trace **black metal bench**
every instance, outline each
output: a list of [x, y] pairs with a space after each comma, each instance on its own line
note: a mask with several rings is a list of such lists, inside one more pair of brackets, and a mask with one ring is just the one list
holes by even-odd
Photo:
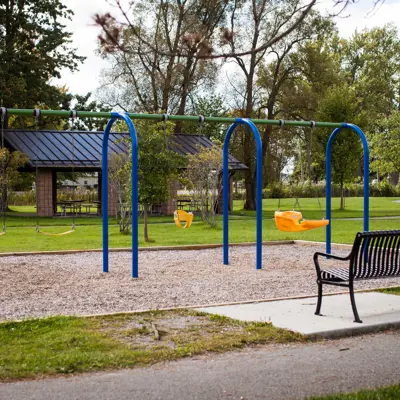
[[[356, 322], [362, 323], [357, 310], [354, 295], [354, 281], [358, 280], [396, 277], [400, 276], [400, 230], [394, 230], [392, 231], [381, 231], [361, 232], [357, 233], [351, 252], [347, 257], [340, 257], [318, 252], [314, 254], [314, 261], [317, 273], [318, 295], [318, 300], [315, 314], [320, 315], [322, 299], [322, 288], [323, 284], [347, 287], [349, 288], [351, 303]], [[338, 267], [321, 270], [318, 257], [323, 257], [343, 261], [349, 261], [349, 267]]]

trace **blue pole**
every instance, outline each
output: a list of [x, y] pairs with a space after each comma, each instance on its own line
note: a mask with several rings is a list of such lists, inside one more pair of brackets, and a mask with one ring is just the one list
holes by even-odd
[[109, 247], [108, 238], [109, 234], [108, 225], [108, 144], [109, 134], [114, 123], [117, 117], [118, 119], [117, 113], [113, 113], [111, 118], [107, 124], [104, 132], [102, 146], [102, 192], [101, 201], [102, 223], [103, 249], [103, 272], [109, 272]]
[[369, 231], [369, 147], [367, 139], [363, 131], [357, 126], [353, 124], [344, 124], [343, 127], [349, 128], [353, 130], [358, 134], [362, 141], [364, 154], [363, 160], [364, 174], [364, 206], [364, 231]]
[[138, 144], [136, 130], [132, 121], [127, 113], [121, 114], [121, 118], [125, 121], [128, 127], [130, 133], [132, 145], [132, 157], [131, 180], [131, 193], [132, 201], [131, 205], [132, 217], [132, 278], [138, 278]]
[[256, 269], [262, 269], [262, 141], [258, 129], [251, 120], [247, 119], [237, 118], [234, 124], [229, 127], [225, 137], [223, 149], [223, 261], [225, 265], [229, 265], [229, 191], [229, 144], [232, 134], [238, 125], [243, 124], [248, 126], [251, 130], [254, 136], [256, 143]]
[[229, 144], [231, 136], [237, 126], [236, 122], [229, 127], [224, 140], [223, 153], [223, 259], [224, 265], [229, 265]]
[[363, 145], [364, 159], [364, 231], [369, 231], [369, 149], [368, 142], [364, 133], [358, 126], [351, 124], [344, 123], [341, 128], [336, 128], [332, 133], [329, 138], [326, 149], [326, 217], [329, 221], [329, 223], [326, 227], [326, 253], [331, 254], [331, 227], [332, 223], [331, 208], [331, 161], [332, 147], [334, 140], [343, 128], [351, 129], [356, 132], [361, 139]]
[[124, 120], [128, 127], [132, 143], [132, 168], [131, 172], [132, 184], [132, 202], [131, 206], [132, 212], [132, 278], [138, 278], [138, 197], [138, 144], [136, 131], [131, 119], [127, 113], [117, 113], [113, 112], [111, 118], [106, 127], [103, 138], [102, 149], [102, 219], [103, 241], [103, 272], [109, 272], [109, 257], [108, 234], [108, 144], [109, 134], [114, 123], [118, 119]]

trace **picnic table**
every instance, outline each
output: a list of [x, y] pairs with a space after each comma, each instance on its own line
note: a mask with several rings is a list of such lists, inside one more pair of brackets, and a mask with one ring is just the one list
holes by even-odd
[[190, 205], [192, 202], [192, 200], [190, 199], [177, 199], [176, 205], [177, 203], [177, 209], [184, 210], [184, 209], [186, 206], [188, 210], [190, 209]]
[[67, 214], [67, 210], [70, 209], [76, 216], [80, 211], [81, 213], [81, 204], [86, 200], [81, 199], [77, 200], [66, 200], [59, 202], [55, 204], [61, 208], [61, 215], [65, 216], [66, 218]]

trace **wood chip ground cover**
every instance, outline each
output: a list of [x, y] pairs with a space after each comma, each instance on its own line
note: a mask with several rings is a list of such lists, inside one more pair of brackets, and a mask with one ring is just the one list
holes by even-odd
[[[102, 273], [102, 254], [89, 252], [80, 254], [3, 257], [0, 261], [0, 321], [59, 315], [83, 315], [182, 307], [303, 295], [316, 295], [317, 291], [315, 268], [312, 259], [315, 251], [324, 251], [323, 244], [312, 246], [290, 245], [263, 246], [263, 270], [255, 270], [255, 246], [230, 248], [230, 266], [223, 265], [222, 249], [182, 251], [171, 251], [139, 252], [139, 279], [131, 279], [131, 252], [110, 253], [109, 273]], [[358, 281], [355, 289], [377, 288], [382, 286], [382, 280]], [[385, 279], [385, 286], [399, 285], [399, 279]], [[335, 254], [347, 255], [349, 250], [335, 250]], [[325, 288], [324, 292], [338, 291], [337, 287]]]

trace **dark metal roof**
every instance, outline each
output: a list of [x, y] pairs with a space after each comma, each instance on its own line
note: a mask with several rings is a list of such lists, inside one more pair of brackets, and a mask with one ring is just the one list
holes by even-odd
[[[71, 131], [48, 131], [16, 130], [10, 129], [4, 131], [5, 142], [11, 148], [26, 154], [29, 159], [28, 163], [31, 167], [52, 168], [67, 168], [73, 166], [79, 168], [101, 168], [102, 146], [103, 132]], [[181, 155], [196, 154], [199, 146], [210, 148], [215, 144], [205, 136], [201, 135], [175, 134], [171, 139], [170, 148]], [[111, 133], [109, 137], [109, 154], [127, 152], [127, 145], [120, 140], [127, 135], [127, 133]], [[230, 156], [230, 165], [232, 169], [247, 169], [247, 167], [232, 156]]]
[[[4, 130], [6, 144], [15, 150], [25, 153], [29, 159], [28, 164], [33, 167], [59, 167], [100, 168], [101, 166], [103, 133], [96, 132], [66, 131], [50, 131]], [[120, 153], [126, 151], [126, 146], [121, 140], [123, 134], [110, 134], [109, 147], [110, 153]]]

